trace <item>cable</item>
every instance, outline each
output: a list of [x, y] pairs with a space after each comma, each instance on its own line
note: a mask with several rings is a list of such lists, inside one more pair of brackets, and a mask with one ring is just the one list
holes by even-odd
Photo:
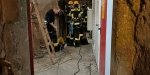
[[91, 75], [91, 64], [92, 66], [91, 62], [90, 65], [88, 67], [90, 75]]
[[80, 58], [78, 62], [77, 63], [78, 67], [78, 71], [73, 74], [75, 75], [79, 72], [80, 72], [79, 64], [80, 60], [81, 62], [82, 56], [80, 53], [81, 49], [81, 45], [79, 51]]

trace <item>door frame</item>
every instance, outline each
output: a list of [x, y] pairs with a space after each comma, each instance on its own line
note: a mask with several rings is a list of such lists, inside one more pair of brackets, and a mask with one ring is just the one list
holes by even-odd
[[102, 3], [101, 8], [101, 32], [100, 36], [101, 34], [100, 41], [100, 67], [99, 65], [100, 70], [99, 68], [100, 75], [110, 75], [111, 59], [111, 49], [112, 33], [112, 24], [113, 8], [113, 0], [101, 0]]

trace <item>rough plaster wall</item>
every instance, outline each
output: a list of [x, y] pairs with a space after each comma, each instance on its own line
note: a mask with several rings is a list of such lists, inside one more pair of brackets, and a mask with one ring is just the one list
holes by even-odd
[[[6, 53], [2, 53], [6, 55], [6, 60], [12, 64], [14, 74], [17, 75], [30, 75], [30, 59], [29, 46], [28, 33], [27, 16], [26, 12], [27, 12], [26, 0], [17, 0], [19, 1], [14, 1], [18, 3], [17, 4], [16, 6], [18, 6], [19, 15], [13, 16], [14, 18], [16, 20], [11, 20], [11, 21], [6, 19], [7, 18], [2, 18], [4, 19], [0, 22], [0, 48], [2, 48], [5, 52]], [[7, 1], [7, 2], [11, 4], [12, 1], [8, 0]], [[2, 9], [8, 9], [8, 7], [2, 7]], [[12, 14], [7, 12], [8, 15], [14, 15]], [[11, 9], [14, 7], [9, 7], [9, 9]], [[6, 12], [4, 11], [2, 11], [2, 14]], [[1, 0], [5, 2], [6, 0]], [[19, 18], [18, 20], [15, 18]], [[4, 14], [3, 17], [5, 17]], [[12, 17], [12, 16], [8, 16], [11, 17]], [[3, 20], [5, 19], [5, 21]], [[2, 55], [1, 53], [0, 55]]]
[[41, 10], [40, 8], [41, 12], [41, 15], [44, 17], [47, 11], [48, 11], [53, 8], [53, 7], [58, 6], [58, 0], [50, 0], [50, 2], [45, 3], [45, 8], [44, 6]]
[[33, 46], [34, 54], [36, 55], [40, 53], [40, 39], [39, 35], [40, 37], [39, 32], [39, 24], [35, 22], [32, 22], [32, 26], [33, 38]]
[[141, 13], [137, 14], [137, 18], [135, 30], [136, 30], [135, 35], [135, 40], [137, 44], [137, 55], [136, 53], [137, 61], [134, 63], [136, 63], [134, 67], [135, 73], [135, 75], [150, 75], [150, 32], [149, 34], [150, 30], [150, 0], [141, 0], [140, 3], [140, 9], [139, 7], [140, 11], [139, 12]]
[[[1, 13], [3, 14], [2, 18], [3, 16], [3, 21], [6, 21], [4, 22], [9, 21], [17, 21], [19, 18], [15, 16], [19, 16], [19, 11], [18, 4], [18, 0], [13, 0], [10, 4], [10, 0], [1, 0], [2, 4], [2, 7], [8, 8], [7, 9], [3, 9], [1, 10], [6, 13]], [[11, 8], [10, 9], [10, 7], [11, 7]], [[13, 15], [12, 16], [12, 14], [13, 14]], [[10, 18], [10, 16], [11, 16], [11, 17]]]
[[[39, 8], [41, 12], [52, 0], [48, 0], [40, 1], [42, 0], [37, 0], [38, 4], [40, 7]], [[56, 1], [58, 0], [54, 0]]]
[[148, 0], [114, 0], [114, 11], [113, 26], [112, 51], [112, 58], [111, 75], [150, 75], [150, 54], [150, 33], [149, 35], [150, 29], [150, 21], [149, 23], [150, 17], [150, 9], [149, 11], [150, 5], [150, 1]]

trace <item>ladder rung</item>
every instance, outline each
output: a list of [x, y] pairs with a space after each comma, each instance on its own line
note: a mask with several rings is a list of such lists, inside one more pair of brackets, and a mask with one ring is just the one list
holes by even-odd
[[52, 45], [52, 42], [48, 42], [48, 45]]

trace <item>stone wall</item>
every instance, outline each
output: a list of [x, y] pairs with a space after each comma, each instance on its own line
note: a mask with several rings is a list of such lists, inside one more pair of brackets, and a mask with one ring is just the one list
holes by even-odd
[[[13, 71], [15, 75], [30, 75], [30, 64], [29, 41], [28, 31], [27, 16], [27, 11], [26, 0], [12, 0], [14, 1], [6, 0], [1, 0], [0, 3], [0, 12], [2, 17], [0, 17], [1, 21], [0, 22], [0, 54], [1, 58], [4, 58], [4, 54], [6, 56], [5, 60], [11, 63], [13, 68]], [[7, 75], [4, 72], [2, 73], [5, 75]]]
[[149, 11], [150, 5], [150, 1], [148, 0], [114, 0], [114, 4], [113, 19], [113, 26], [112, 51], [112, 56], [111, 71], [111, 75], [150, 75], [150, 54], [150, 33], [149, 35], [150, 29], [150, 9]]

